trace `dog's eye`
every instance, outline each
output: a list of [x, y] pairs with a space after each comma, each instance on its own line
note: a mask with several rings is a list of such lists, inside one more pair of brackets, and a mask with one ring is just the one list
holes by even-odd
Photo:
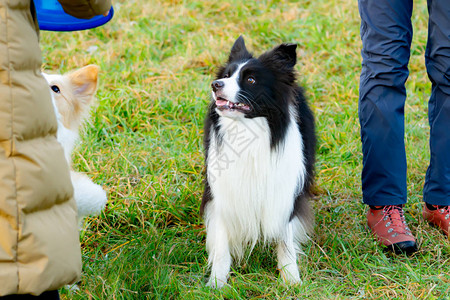
[[229, 77], [228, 73], [226, 73], [223, 78], [228, 78]]
[[52, 91], [56, 93], [60, 93], [60, 89], [59, 88], [57, 85], [52, 85], [51, 87]]
[[255, 81], [254, 77], [251, 76], [247, 78], [247, 82], [253, 85], [254, 84], [256, 83], [256, 79]]

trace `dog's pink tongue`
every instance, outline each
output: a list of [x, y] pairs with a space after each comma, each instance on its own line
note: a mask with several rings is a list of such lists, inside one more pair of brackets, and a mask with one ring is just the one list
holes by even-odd
[[228, 101], [226, 100], [216, 100], [216, 105], [220, 107], [220, 106], [224, 106], [228, 104]]

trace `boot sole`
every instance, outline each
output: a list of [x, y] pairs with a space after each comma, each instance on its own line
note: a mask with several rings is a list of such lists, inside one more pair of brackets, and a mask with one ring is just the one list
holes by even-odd
[[413, 241], [403, 241], [405, 242], [401, 242], [386, 246], [386, 248], [389, 252], [393, 252], [396, 254], [405, 254], [410, 255], [418, 251], [418, 249], [417, 244]]

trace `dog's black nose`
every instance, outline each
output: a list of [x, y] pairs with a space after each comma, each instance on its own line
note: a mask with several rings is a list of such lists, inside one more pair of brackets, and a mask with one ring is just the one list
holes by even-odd
[[224, 85], [223, 81], [218, 80], [214, 80], [216, 81], [213, 81], [211, 85], [214, 92], [215, 92], [220, 89], [224, 87]]

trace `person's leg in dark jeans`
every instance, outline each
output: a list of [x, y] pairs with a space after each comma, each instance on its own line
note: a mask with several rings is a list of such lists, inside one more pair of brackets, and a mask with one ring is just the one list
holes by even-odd
[[417, 249], [415, 240], [404, 221], [403, 206], [407, 200], [406, 175], [406, 159], [404, 139], [404, 107], [406, 96], [405, 82], [409, 74], [407, 66], [409, 61], [412, 36], [411, 16], [413, 4], [413, 0], [358, 0], [361, 19], [361, 36], [363, 47], [361, 54], [363, 59], [359, 95], [359, 112], [363, 157], [362, 185], [363, 197], [363, 202], [370, 206], [368, 214], [368, 224], [374, 234], [380, 242], [396, 251], [413, 252]]
[[0, 300], [49, 300], [60, 300], [59, 293], [56, 289], [55, 291], [48, 291], [38, 296], [26, 295], [11, 295], [0, 297]]
[[450, 213], [450, 136], [449, 132], [450, 128], [450, 5], [444, 1], [432, 0], [428, 0], [429, 21], [427, 46], [425, 55], [427, 71], [432, 84], [432, 91], [429, 103], [430, 145], [430, 163], [426, 175], [423, 194], [423, 198], [426, 203], [423, 213], [425, 219], [441, 227], [447, 235], [449, 231]]

